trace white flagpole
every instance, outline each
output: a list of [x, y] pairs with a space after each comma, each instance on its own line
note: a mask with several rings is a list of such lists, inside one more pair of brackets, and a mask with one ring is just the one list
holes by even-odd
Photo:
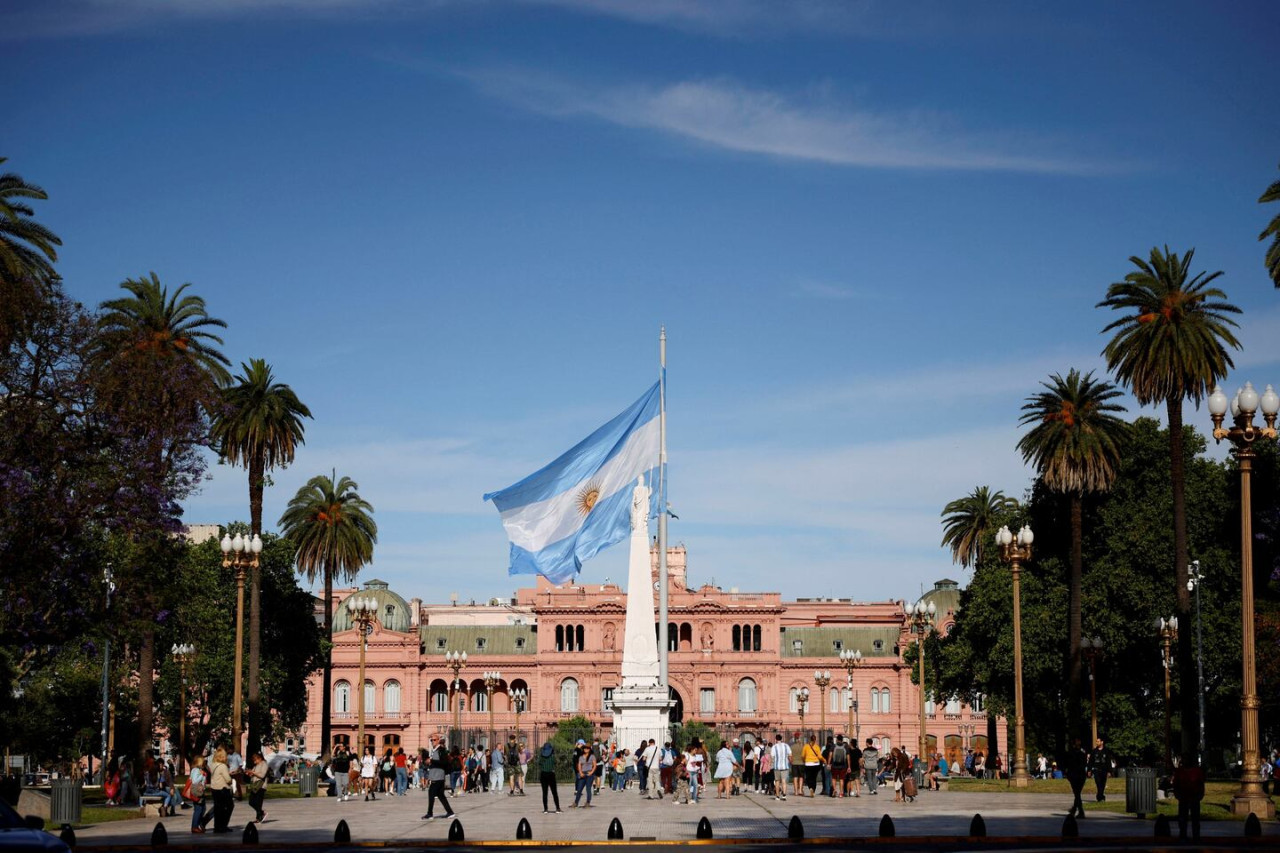
[[668, 687], [668, 649], [670, 640], [668, 634], [668, 579], [666, 483], [665, 479], [667, 458], [666, 441], [665, 379], [666, 359], [666, 334], [664, 325], [660, 332], [660, 404], [659, 507], [658, 532], [659, 566], [659, 635], [660, 639], [659, 660], [659, 678], [661, 686]]

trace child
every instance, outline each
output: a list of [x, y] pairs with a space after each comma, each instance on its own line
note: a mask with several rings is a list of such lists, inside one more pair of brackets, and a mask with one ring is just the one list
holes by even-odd
[[673, 776], [676, 780], [676, 788], [673, 800], [673, 804], [688, 804], [689, 800], [690, 784], [684, 753], [677, 753], [672, 769]]

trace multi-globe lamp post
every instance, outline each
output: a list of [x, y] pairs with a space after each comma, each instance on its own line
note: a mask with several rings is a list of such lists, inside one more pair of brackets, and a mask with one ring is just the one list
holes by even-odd
[[995, 534], [1002, 560], [1010, 564], [1012, 580], [1015, 699], [1015, 748], [1010, 777], [1014, 787], [1028, 787], [1030, 782], [1026, 764], [1022, 672], [1020, 601], [1020, 578], [1021, 564], [1031, 559], [1034, 536], [1029, 526], [1024, 525], [1015, 536], [1005, 525]]
[[181, 692], [178, 707], [180, 728], [179, 736], [178, 759], [176, 763], [178, 773], [182, 774], [184, 770], [186, 745], [185, 736], [185, 731], [188, 708], [188, 679], [189, 667], [194, 660], [196, 651], [194, 645], [187, 643], [183, 644], [174, 644], [171, 649], [172, 660], [179, 666], [181, 677]]
[[366, 710], [365, 703], [365, 687], [367, 639], [376, 618], [378, 604], [376, 599], [370, 596], [355, 595], [347, 598], [346, 603], [352, 623], [357, 629], [360, 637], [359, 682], [357, 697], [357, 741], [361, 755], [364, 753], [365, 743], [364, 731]]
[[806, 687], [802, 687], [798, 690], [797, 697], [797, 706], [800, 723], [800, 731], [801, 739], [804, 740], [804, 720], [810, 695], [810, 690]]
[[814, 671], [814, 684], [819, 689], [820, 695], [820, 718], [819, 737], [820, 747], [825, 738], [825, 727], [826, 691], [831, 682], [831, 675], [829, 671]]
[[1091, 638], [1085, 635], [1080, 642], [1082, 656], [1088, 661], [1091, 698], [1091, 734], [1090, 745], [1097, 743], [1098, 728], [1097, 723], [1097, 680], [1096, 676], [1097, 662], [1103, 655], [1104, 649], [1103, 642], [1100, 637]]
[[848, 677], [848, 687], [850, 699], [848, 711], [849, 715], [847, 734], [853, 741], [854, 746], [859, 745], [860, 731], [855, 716], [857, 709], [857, 700], [854, 688], [854, 670], [862, 664], [863, 656], [860, 650], [843, 649], [839, 655], [840, 661], [846, 670]]
[[511, 699], [515, 716], [516, 740], [520, 741], [520, 715], [525, 709], [528, 698], [528, 691], [522, 687], [511, 691]]
[[918, 757], [927, 761], [926, 697], [925, 676], [925, 651], [924, 642], [933, 624], [937, 610], [936, 605], [933, 601], [926, 603], [920, 599], [913, 608], [903, 604], [912, 633], [917, 634], [919, 674], [919, 705], [920, 727], [918, 745]]
[[[1270, 384], [1260, 396], [1249, 382], [1230, 401], [1220, 387], [1216, 387], [1208, 399], [1208, 406], [1214, 427], [1213, 436], [1218, 443], [1225, 438], [1232, 443], [1240, 474], [1241, 492], [1241, 544], [1242, 684], [1242, 725], [1241, 729], [1243, 760], [1241, 787], [1231, 801], [1232, 813], [1241, 817], [1253, 812], [1261, 819], [1275, 818], [1275, 806], [1262, 788], [1258, 719], [1260, 703], [1256, 682], [1251, 503], [1251, 471], [1256, 452], [1253, 444], [1259, 437], [1273, 441], [1277, 439], [1276, 416], [1280, 409], [1280, 397]], [[1254, 424], [1254, 417], [1261, 410], [1265, 426]], [[1232, 417], [1232, 425], [1224, 428], [1223, 423], [1229, 409]]]
[[452, 691], [451, 702], [454, 714], [454, 733], [451, 739], [451, 748], [461, 748], [462, 744], [461, 731], [461, 706], [458, 701], [458, 694], [461, 689], [460, 672], [467, 664], [467, 653], [463, 651], [446, 651], [444, 656], [446, 664], [453, 673], [451, 684]]
[[1171, 675], [1173, 664], [1172, 648], [1178, 637], [1178, 621], [1175, 615], [1168, 618], [1160, 617], [1156, 622], [1157, 631], [1162, 647], [1162, 661], [1164, 669], [1164, 738], [1166, 774], [1172, 772], [1171, 732]]
[[232, 741], [235, 751], [242, 752], [241, 737], [241, 709], [243, 637], [244, 586], [247, 569], [257, 569], [263, 545], [261, 538], [256, 534], [250, 537], [237, 533], [234, 538], [227, 534], [222, 539], [220, 545], [223, 555], [222, 568], [235, 568], [235, 577], [237, 588], [234, 669]]
[[497, 671], [487, 671], [483, 674], [483, 678], [486, 694], [486, 702], [489, 720], [488, 748], [492, 749], [494, 744], [494, 709], [493, 696], [496, 689], [501, 683], [501, 673]]

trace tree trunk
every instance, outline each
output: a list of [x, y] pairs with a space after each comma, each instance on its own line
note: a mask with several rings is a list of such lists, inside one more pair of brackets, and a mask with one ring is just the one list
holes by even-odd
[[[260, 710], [260, 685], [259, 681], [261, 645], [261, 567], [253, 567], [250, 572], [250, 591], [249, 647], [247, 685], [248, 727], [247, 758], [260, 751], [262, 736], [262, 720]], [[261, 535], [264, 480], [264, 460], [260, 456], [249, 461], [249, 490], [251, 535]]]
[[154, 732], [154, 681], [155, 659], [155, 633], [153, 625], [149, 623], [141, 638], [139, 669], [138, 716], [139, 738], [136, 770], [140, 772], [148, 752], [152, 747]]
[[1070, 496], [1071, 545], [1069, 589], [1069, 622], [1067, 660], [1068, 668], [1068, 730], [1071, 737], [1079, 730], [1082, 718], [1081, 709], [1081, 682], [1082, 678], [1080, 649], [1082, 634], [1082, 577], [1083, 569], [1082, 546], [1082, 494], [1073, 491]]
[[[331, 747], [332, 661], [332, 637], [333, 633], [331, 605], [333, 586], [332, 574], [327, 566], [324, 566], [324, 634], [327, 645], [324, 662], [323, 679], [321, 744], [319, 750], [321, 754], [327, 753]], [[363, 684], [357, 688], [363, 690]]]
[[1177, 641], [1178, 703], [1181, 732], [1181, 754], [1184, 760], [1196, 754], [1197, 744], [1197, 681], [1192, 639], [1191, 593], [1187, 585], [1189, 574], [1189, 559], [1186, 526], [1184, 446], [1181, 396], [1167, 401], [1170, 436], [1170, 463], [1173, 506], [1175, 579], [1176, 583], [1176, 614], [1181, 628]]

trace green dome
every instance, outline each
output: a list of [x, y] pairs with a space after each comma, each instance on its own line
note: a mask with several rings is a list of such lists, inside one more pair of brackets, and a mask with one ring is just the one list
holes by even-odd
[[935, 582], [933, 589], [923, 595], [919, 600], [927, 605], [933, 603], [936, 609], [936, 625], [940, 630], [945, 623], [954, 621], [959, 609], [960, 594], [958, 582], [950, 579], [943, 579]]
[[[365, 583], [360, 595], [374, 599], [378, 603], [377, 612], [377, 623], [385, 630], [404, 633], [412, 632], [410, 607], [403, 598], [388, 588], [388, 583], [375, 579]], [[333, 629], [335, 633], [352, 629], [352, 620], [344, 599], [336, 608], [333, 618]]]

